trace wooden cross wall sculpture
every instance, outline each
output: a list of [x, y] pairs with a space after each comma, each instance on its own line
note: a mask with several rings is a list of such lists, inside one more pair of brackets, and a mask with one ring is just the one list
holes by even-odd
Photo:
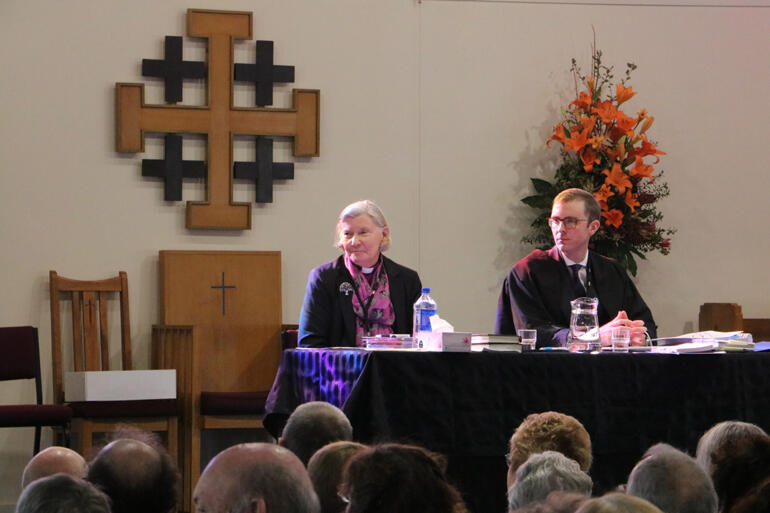
[[[259, 171], [246, 172], [247, 167], [233, 165], [233, 136], [238, 135], [293, 137], [293, 156], [319, 156], [319, 120], [320, 94], [318, 90], [292, 89], [292, 108], [235, 107], [233, 103], [233, 84], [235, 80], [256, 81], [248, 70], [250, 65], [234, 64], [233, 51], [234, 40], [252, 39], [252, 12], [242, 12], [189, 9], [187, 13], [187, 36], [208, 39], [207, 106], [148, 105], [144, 102], [144, 84], [116, 83], [116, 149], [120, 152], [144, 152], [144, 134], [148, 132], [205, 134], [207, 138], [207, 172], [206, 201], [187, 203], [186, 226], [191, 229], [225, 229], [242, 230], [251, 228], [251, 203], [233, 202], [234, 166], [238, 172], [237, 178], [257, 179], [257, 201], [272, 201], [272, 178], [292, 178], [294, 169], [286, 170], [287, 164], [272, 164], [272, 156], [258, 149], [258, 162], [261, 155], [270, 161]], [[181, 79], [202, 76], [202, 63], [190, 63], [181, 61], [181, 41], [166, 37], [165, 49], [167, 62], [144, 60], [143, 71], [144, 75], [164, 77], [166, 87], [166, 102], [181, 100]], [[167, 175], [166, 200], [181, 200], [181, 177], [203, 175], [200, 165], [181, 161], [181, 142], [168, 136], [166, 155], [172, 154], [177, 158], [166, 173], [175, 174], [178, 187], [170, 186]], [[268, 62], [258, 63], [256, 67], [272, 76], [274, 81], [293, 81], [293, 67], [272, 65], [272, 43]], [[163, 176], [153, 160], [143, 164], [143, 176]], [[257, 103], [260, 97], [268, 97], [272, 102], [272, 83], [269, 94], [264, 93], [264, 84], [257, 83]], [[258, 148], [272, 147], [272, 140], [257, 137]], [[263, 42], [258, 42], [258, 60], [268, 49]], [[170, 84], [175, 86], [179, 94], [169, 93]], [[176, 71], [168, 71], [175, 63]]]

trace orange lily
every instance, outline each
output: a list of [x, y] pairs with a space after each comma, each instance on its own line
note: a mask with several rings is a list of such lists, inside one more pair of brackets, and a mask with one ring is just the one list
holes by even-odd
[[631, 176], [638, 176], [641, 178], [649, 178], [652, 182], [655, 178], [652, 176], [653, 170], [653, 166], [651, 165], [644, 164], [641, 156], [636, 156], [635, 161], [635, 166], [628, 171]]
[[586, 133], [590, 133], [593, 129], [595, 125], [597, 120], [596, 116], [587, 116], [583, 115], [581, 118], [580, 123], [586, 132]]
[[632, 133], [632, 131], [638, 120], [627, 115], [622, 111], [618, 111], [616, 118], [616, 126], [630, 136]]
[[623, 218], [623, 213], [617, 209], [613, 209], [608, 211], [601, 214], [605, 219], [607, 225], [611, 225], [616, 227], [616, 228], [621, 226]]
[[580, 109], [588, 111], [592, 103], [592, 97], [589, 93], [585, 92], [580, 92], [578, 98], [569, 104], [573, 105]]
[[587, 130], [583, 129], [582, 131], [578, 132], [573, 132], [570, 137], [565, 142], [565, 151], [573, 150], [578, 153], [582, 148], [588, 144]]
[[564, 126], [561, 124], [559, 124], [554, 127], [554, 132], [546, 143], [547, 147], [553, 139], [554, 140], [563, 144], [567, 140], [564, 131]]
[[637, 93], [632, 90], [632, 87], [625, 88], [623, 84], [619, 83], [616, 86], [617, 105], [619, 106], [631, 98]]
[[636, 196], [632, 193], [631, 189], [627, 189], [624, 200], [626, 204], [631, 210], [633, 212], [635, 209], [635, 207], [640, 206], [640, 203], [636, 200]]
[[651, 116], [645, 120], [645, 121], [641, 128], [639, 134], [643, 134], [651, 127], [653, 123], [655, 118]]
[[[648, 141], [646, 135], [642, 135], [642, 144], [641, 148], [637, 149], [636, 154], [641, 157], [649, 155], [665, 155], [666, 153], [662, 151], [658, 150], [654, 144]], [[655, 163], [659, 163], [659, 157], [656, 157]]]
[[594, 164], [598, 164], [600, 161], [596, 156], [596, 151], [588, 144], [583, 150], [580, 157], [584, 165], [584, 171], [589, 172], [593, 169]]
[[613, 165], [612, 170], [605, 170], [601, 173], [606, 175], [605, 184], [612, 185], [617, 189], [618, 193], [623, 194], [627, 188], [631, 189], [632, 184], [628, 176], [621, 168], [620, 164], [616, 162]]
[[606, 101], [599, 102], [592, 108], [591, 112], [598, 114], [601, 120], [605, 123], [611, 123], [615, 118], [617, 114], [617, 108], [613, 105], [611, 101], [605, 100]]
[[605, 183], [593, 194], [597, 201], [602, 202], [606, 202], [608, 198], [614, 195], [614, 193], [611, 189], [609, 185]]

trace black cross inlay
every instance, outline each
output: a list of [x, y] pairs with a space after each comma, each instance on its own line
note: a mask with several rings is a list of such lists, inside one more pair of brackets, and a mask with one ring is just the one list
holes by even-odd
[[221, 285], [215, 285], [210, 287], [213, 289], [222, 289], [222, 315], [225, 316], [226, 314], [225, 297], [226, 293], [226, 289], [234, 289], [237, 287], [233, 285], [225, 285], [225, 273], [223, 270], [222, 275], [222, 280]]
[[273, 139], [266, 137], [256, 137], [256, 162], [234, 162], [234, 178], [254, 180], [256, 185], [256, 203], [273, 203], [273, 179], [294, 179], [294, 163], [273, 163]]
[[206, 169], [204, 161], [182, 161], [182, 136], [174, 134], [166, 134], [164, 138], [165, 143], [163, 160], [151, 159], [142, 159], [142, 176], [164, 178], [164, 200], [169, 201], [180, 201], [182, 197], [182, 178], [205, 178]]
[[273, 105], [273, 83], [294, 83], [294, 66], [273, 65], [274, 60], [273, 51], [274, 46], [273, 41], [256, 41], [256, 55], [255, 64], [244, 64], [236, 63], [234, 69], [234, 81], [252, 82], [255, 86], [255, 105], [260, 106]]
[[182, 48], [183, 38], [179, 36], [166, 36], [164, 44], [164, 60], [148, 59], [142, 59], [142, 76], [164, 78], [164, 92], [165, 102], [174, 104], [182, 100], [182, 87], [183, 79], [206, 79], [206, 63], [197, 61], [182, 61]]

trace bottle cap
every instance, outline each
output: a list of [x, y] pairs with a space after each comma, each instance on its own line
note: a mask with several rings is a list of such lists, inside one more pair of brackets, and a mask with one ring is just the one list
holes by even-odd
[[422, 290], [422, 294], [426, 294], [430, 293], [430, 288], [426, 287], [423, 287]]

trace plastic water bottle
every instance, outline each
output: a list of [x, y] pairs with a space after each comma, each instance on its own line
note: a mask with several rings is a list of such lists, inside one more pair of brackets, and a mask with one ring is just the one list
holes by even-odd
[[414, 304], [413, 311], [413, 337], [416, 339], [420, 331], [431, 331], [430, 317], [436, 314], [437, 309], [437, 305], [430, 295], [430, 288], [422, 288], [422, 294]]

